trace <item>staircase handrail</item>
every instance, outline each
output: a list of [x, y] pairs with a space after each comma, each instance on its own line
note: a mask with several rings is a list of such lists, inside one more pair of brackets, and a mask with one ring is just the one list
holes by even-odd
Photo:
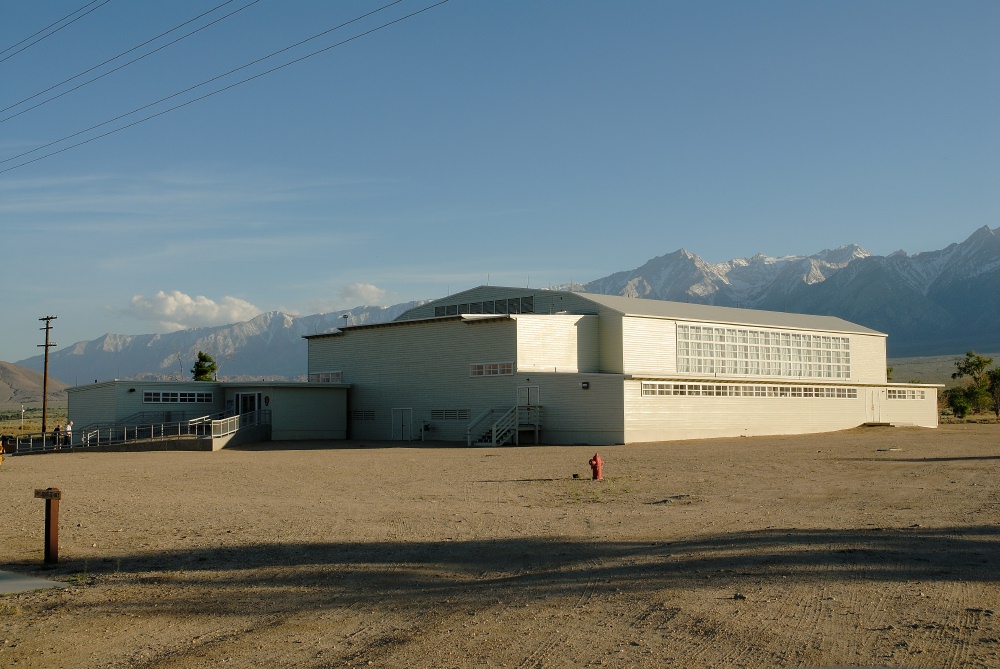
[[473, 442], [473, 435], [476, 434], [476, 426], [482, 423], [493, 414], [494, 410], [491, 408], [487, 408], [468, 424], [466, 434], [467, 446], [472, 446]]
[[512, 436], [517, 443], [517, 425], [518, 407], [514, 406], [505, 412], [492, 426], [492, 444], [495, 446], [501, 446]]

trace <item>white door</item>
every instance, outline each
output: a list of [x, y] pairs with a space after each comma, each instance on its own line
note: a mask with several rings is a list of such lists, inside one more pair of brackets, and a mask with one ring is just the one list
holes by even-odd
[[532, 406], [538, 406], [538, 402], [539, 386], [520, 386], [516, 388], [517, 394], [517, 406], [521, 407]]
[[866, 414], [867, 422], [881, 422], [880, 411], [880, 402], [881, 390], [871, 389], [867, 391]]
[[391, 436], [391, 440], [408, 441], [412, 440], [412, 408], [391, 408], [391, 415], [392, 419]]

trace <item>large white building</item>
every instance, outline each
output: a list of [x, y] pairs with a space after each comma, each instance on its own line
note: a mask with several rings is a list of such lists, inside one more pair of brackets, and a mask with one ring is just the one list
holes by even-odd
[[307, 336], [309, 381], [346, 385], [349, 439], [432, 439], [474, 443], [535, 442], [559, 444], [611, 444], [723, 436], [810, 433], [850, 428], [870, 422], [937, 427], [937, 385], [887, 383], [885, 334], [833, 317], [771, 312], [558, 291], [480, 286], [415, 308], [389, 323], [345, 327], [332, 333]]

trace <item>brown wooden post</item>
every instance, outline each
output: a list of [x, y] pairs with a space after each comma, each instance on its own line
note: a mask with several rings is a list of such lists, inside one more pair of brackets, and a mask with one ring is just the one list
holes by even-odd
[[46, 500], [45, 519], [45, 531], [44, 564], [58, 564], [58, 526], [59, 504], [61, 497], [61, 491], [57, 488], [51, 488], [44, 489], [35, 489], [34, 496]]

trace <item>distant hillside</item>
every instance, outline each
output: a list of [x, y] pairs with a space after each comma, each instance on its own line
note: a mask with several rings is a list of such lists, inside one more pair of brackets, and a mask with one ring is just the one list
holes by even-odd
[[[955, 362], [965, 356], [964, 355], [926, 356], [904, 358], [890, 358], [887, 365], [893, 368], [892, 381], [903, 383], [913, 381], [925, 383], [943, 384], [947, 387], [952, 387], [969, 383], [967, 378], [955, 380], [950, 377], [956, 370]], [[995, 365], [1000, 365], [1000, 353], [986, 353], [979, 350], [980, 354], [993, 359]]]
[[[43, 380], [41, 373], [10, 363], [0, 361], [0, 410], [19, 410], [22, 403], [27, 409], [42, 406]], [[66, 405], [66, 384], [50, 376], [48, 384], [50, 405]]]
[[[51, 350], [49, 356], [49, 375], [72, 385], [82, 385], [112, 379], [191, 379], [190, 371], [200, 350], [217, 360], [219, 379], [244, 380], [304, 380], [307, 370], [307, 345], [302, 336], [329, 332], [346, 323], [355, 324], [386, 322], [419, 303], [411, 302], [388, 307], [366, 306], [346, 311], [298, 317], [278, 312], [265, 313], [245, 322], [222, 326], [192, 329], [162, 334], [129, 335], [107, 334], [97, 339]], [[30, 369], [40, 370], [44, 363], [43, 355], [38, 355], [17, 363]]]

